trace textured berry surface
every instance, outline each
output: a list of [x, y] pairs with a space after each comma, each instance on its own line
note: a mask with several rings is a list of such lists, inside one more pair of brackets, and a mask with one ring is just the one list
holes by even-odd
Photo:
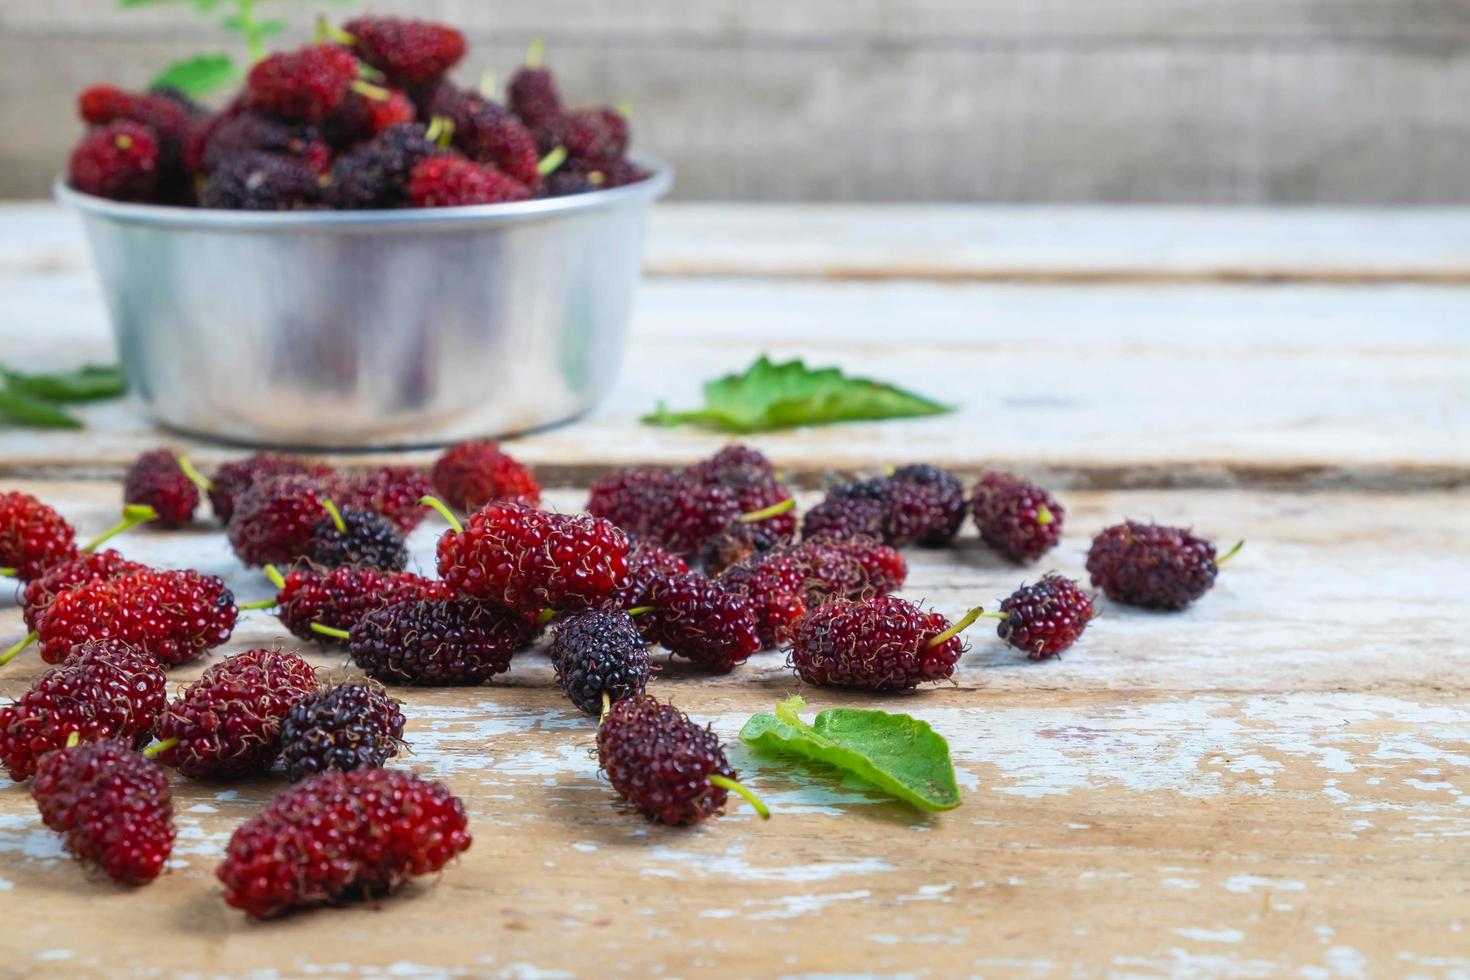
[[712, 774], [735, 780], [739, 775], [728, 762], [718, 737], [709, 729], [695, 724], [680, 709], [647, 696], [616, 701], [599, 727], [597, 740], [600, 766], [616, 793], [652, 821], [672, 825], [694, 824], [721, 812], [729, 793], [708, 781]]
[[288, 712], [281, 729], [281, 756], [289, 778], [296, 782], [320, 772], [378, 768], [400, 751], [405, 720], [397, 702], [376, 684], [345, 684], [320, 693], [298, 702]]
[[158, 449], [140, 455], [127, 472], [124, 481], [124, 504], [149, 505], [154, 508], [158, 515], [153, 524], [158, 527], [169, 528], [181, 527], [190, 523], [200, 498], [198, 487], [186, 476], [173, 452], [167, 449]]
[[439, 576], [464, 595], [533, 614], [545, 609], [577, 610], [602, 606], [624, 581], [627, 574], [628, 540], [613, 524], [595, 517], [547, 513], [517, 504], [491, 504], [470, 517], [462, 532], [447, 531], [438, 543]]
[[508, 669], [514, 653], [526, 643], [527, 631], [523, 620], [512, 612], [470, 600], [414, 601], [388, 606], [365, 615], [352, 630], [348, 649], [354, 662], [370, 677], [391, 685], [443, 686], [479, 684]]
[[317, 692], [317, 681], [312, 667], [297, 654], [277, 650], [255, 649], [230, 656], [207, 669], [179, 698], [167, 706], [154, 729], [159, 740], [178, 739], [179, 743], [159, 753], [160, 761], [193, 778], [239, 777], [268, 771], [279, 753], [281, 725], [292, 706]]
[[1034, 584], [1024, 585], [1002, 602], [1000, 609], [1007, 615], [998, 625], [997, 631], [1000, 638], [1012, 646], [1027, 653], [1031, 660], [1040, 660], [1057, 656], [1072, 646], [1082, 635], [1095, 613], [1091, 599], [1073, 580], [1056, 574], [1048, 574]]
[[307, 557], [311, 563], [328, 568], [350, 565], [358, 565], [388, 571], [402, 571], [407, 563], [407, 549], [397, 527], [386, 518], [371, 512], [348, 509], [339, 512], [345, 529], [340, 530], [329, 514], [315, 525]]
[[563, 116], [563, 108], [555, 77], [549, 68], [528, 65], [520, 67], [510, 78], [507, 89], [509, 107], [533, 132], [550, 126]]
[[653, 525], [654, 513], [662, 498], [673, 492], [683, 481], [679, 474], [669, 470], [649, 468], [629, 468], [617, 471], [596, 481], [590, 489], [586, 510], [590, 514], [610, 521], [638, 540], [651, 539], [658, 531]]
[[200, 135], [201, 146], [194, 151], [199, 154], [197, 168], [208, 175], [239, 157], [260, 153], [287, 158], [308, 168], [317, 175], [328, 172], [333, 152], [314, 126], [287, 123], [255, 112], [243, 111], [222, 120]]
[[70, 524], [53, 509], [29, 494], [13, 491], [0, 494], [0, 567], [13, 568], [18, 579], [28, 581], [39, 577], [51, 568], [73, 559], [79, 553], [75, 544], [75, 533]]
[[640, 543], [631, 550], [627, 559], [627, 574], [606, 602], [607, 609], [626, 609], [648, 604], [652, 588], [658, 582], [690, 573], [689, 565], [681, 558], [655, 545]]
[[367, 614], [392, 604], [420, 600], [448, 600], [455, 595], [445, 583], [406, 572], [387, 572], [375, 569], [345, 566], [328, 571], [305, 568], [291, 570], [284, 577], [285, 584], [277, 594], [277, 613], [283, 625], [296, 637], [326, 645], [344, 645], [344, 641], [314, 631], [311, 627], [315, 622], [334, 629], [349, 631]]
[[670, 652], [712, 671], [729, 672], [761, 649], [756, 613], [749, 598], [726, 591], [705, 576], [693, 573], [656, 582], [650, 590], [649, 603], [654, 609], [638, 618], [638, 625], [648, 639], [661, 645]]
[[472, 441], [460, 443], [445, 451], [434, 464], [431, 476], [436, 495], [451, 507], [469, 513], [490, 503], [518, 502], [535, 507], [541, 500], [541, 487], [529, 469], [504, 451], [495, 442]]
[[944, 547], [952, 542], [964, 521], [968, 503], [963, 485], [953, 474], [929, 465], [917, 464], [900, 468], [885, 480], [888, 510], [885, 520], [885, 542], [897, 548], [913, 543], [926, 547]]
[[429, 509], [421, 503], [422, 498], [433, 493], [433, 485], [428, 475], [414, 468], [405, 466], [385, 466], [368, 473], [352, 474], [335, 479], [329, 484], [330, 496], [338, 506], [370, 511], [381, 515], [395, 524], [405, 536], [422, 522]]
[[121, 740], [107, 740], [50, 753], [41, 762], [31, 791], [45, 825], [64, 836], [67, 850], [82, 861], [100, 868], [116, 882], [141, 885], [156, 878], [170, 854], [175, 834], [168, 780], [158, 766]]
[[325, 191], [326, 199], [333, 207], [344, 209], [398, 208], [410, 205], [409, 178], [414, 167], [422, 161], [441, 152], [440, 148], [426, 138], [424, 127], [414, 122], [389, 127], [358, 148], [338, 158], [332, 167], [330, 180]]
[[70, 735], [76, 733], [84, 743], [114, 737], [136, 747], [146, 742], [167, 700], [165, 673], [152, 656], [115, 640], [97, 640], [82, 645], [59, 667], [47, 671], [21, 698], [0, 710], [0, 761], [15, 781], [24, 780], [35, 772], [37, 761], [47, 752], [64, 747]]
[[458, 157], [440, 156], [421, 161], [412, 171], [409, 184], [410, 199], [416, 207], [446, 207], [504, 203], [525, 200], [531, 196], [526, 186], [512, 177], [491, 167]]
[[1093, 585], [1101, 588], [1111, 600], [1145, 608], [1170, 611], [1183, 609], [1213, 586], [1218, 571], [1215, 546], [1195, 536], [1186, 529], [1129, 521], [1104, 530], [1093, 541], [1086, 563]]
[[120, 120], [92, 130], [78, 143], [71, 155], [68, 166], [68, 175], [71, 186], [80, 192], [124, 201], [146, 201], [154, 196], [159, 183], [160, 147], [150, 128], [135, 122]]
[[319, 44], [293, 51], [273, 54], [256, 63], [249, 73], [246, 90], [250, 105], [286, 120], [301, 122], [321, 122], [343, 103], [359, 73], [358, 60], [350, 53], [333, 45]]
[[219, 578], [188, 570], [144, 570], [116, 578], [89, 582], [57, 595], [37, 622], [42, 658], [49, 663], [62, 663], [74, 647], [93, 639], [114, 639], [138, 646], [167, 667], [187, 662], [230, 639], [238, 612], [232, 593]]
[[379, 896], [392, 891], [411, 876], [436, 873], [472, 843], [462, 803], [442, 784], [425, 780], [403, 770], [373, 769], [325, 773], [306, 779], [277, 796], [262, 813], [235, 830], [216, 876], [225, 884], [227, 903], [261, 919], [274, 916], [292, 908]]
[[476, 93], [445, 84], [436, 89], [430, 107], [430, 114], [447, 118], [453, 123], [452, 143], [471, 161], [492, 166], [529, 188], [538, 186], [542, 179], [538, 169], [540, 155], [535, 137], [518, 118], [496, 103]]
[[308, 463], [294, 456], [268, 453], [262, 453], [221, 465], [211, 479], [212, 488], [209, 493], [211, 504], [217, 519], [228, 523], [238, 498], [258, 482], [281, 476], [306, 476], [326, 478], [334, 474], [331, 467]]
[[190, 196], [184, 162], [184, 148], [201, 115], [199, 108], [158, 92], [133, 93], [105, 85], [97, 85], [83, 91], [78, 100], [79, 113], [86, 122], [95, 126], [106, 126], [119, 120], [142, 124], [158, 145], [154, 198], [170, 203], [187, 203]]
[[596, 166], [604, 166], [622, 158], [627, 151], [630, 135], [627, 119], [613, 108], [601, 107], [575, 111], [566, 115], [553, 126], [554, 136], [567, 151], [570, 158]]
[[[227, 527], [227, 535], [237, 557], [247, 565], [288, 564], [309, 552], [317, 524], [326, 513], [322, 501], [331, 493], [324, 480], [309, 476], [279, 476], [257, 481], [235, 499], [232, 514]], [[339, 506], [351, 506], [334, 496]]]
[[26, 584], [22, 593], [22, 607], [27, 630], [35, 630], [41, 614], [59, 594], [89, 582], [114, 578], [148, 569], [147, 565], [126, 559], [116, 550], [106, 549], [97, 552], [81, 553], [74, 558], [55, 566]]
[[815, 609], [798, 624], [793, 634], [791, 656], [796, 672], [807, 683], [888, 691], [910, 689], [921, 683], [949, 678], [965, 646], [957, 635], [932, 646], [928, 642], [951, 626], [946, 618], [898, 597], [883, 596], [859, 601], [835, 600]]
[[724, 590], [748, 599], [756, 619], [758, 634], [764, 648], [775, 648], [787, 641], [794, 626], [807, 612], [810, 585], [818, 581], [803, 554], [794, 552], [767, 552], [753, 556], [725, 570], [715, 581]]
[[644, 694], [650, 670], [647, 647], [632, 617], [625, 613], [592, 610], [573, 614], [556, 624], [548, 650], [558, 681], [572, 703], [582, 711], [595, 715], [601, 712], [604, 692], [612, 702]]
[[392, 84], [401, 86], [434, 81], [462, 59], [466, 51], [465, 38], [461, 32], [449, 26], [426, 21], [385, 17], [362, 17], [348, 21], [342, 29], [353, 37], [352, 48], [363, 61], [384, 73]]
[[385, 98], [368, 97], [355, 91], [351, 92], [335, 112], [322, 123], [321, 130], [323, 139], [332, 147], [348, 150], [395, 125], [414, 122], [418, 114], [416, 105], [405, 93], [392, 89]]
[[267, 153], [252, 152], [233, 157], [224, 163], [209, 176], [199, 193], [199, 205], [208, 208], [259, 211], [274, 211], [312, 209], [321, 203], [321, 181], [318, 173], [305, 163], [291, 158]]
[[842, 541], [858, 538], [884, 541], [887, 504], [881, 485], [878, 481], [863, 481], [836, 488], [804, 516], [802, 530], [804, 539], [823, 539]]
[[1013, 562], [1022, 563], [1036, 560], [1056, 545], [1060, 538], [1065, 512], [1064, 508], [1040, 487], [1008, 474], [993, 472], [984, 475], [976, 487], [972, 501], [972, 510], [982, 541]]
[[732, 486], [769, 483], [777, 480], [777, 472], [773, 463], [759, 450], [738, 443], [725, 446], [710, 458], [690, 465], [684, 471], [691, 477], [706, 482]]
[[857, 538], [835, 541], [820, 538], [812, 541], [804, 541], [798, 549], [809, 565], [817, 582], [814, 586], [822, 599], [836, 597], [859, 599], [897, 592], [907, 579], [907, 562], [896, 549], [866, 538]]

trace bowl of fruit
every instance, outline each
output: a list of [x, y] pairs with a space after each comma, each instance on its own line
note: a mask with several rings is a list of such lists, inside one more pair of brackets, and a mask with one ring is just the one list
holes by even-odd
[[639, 273], [646, 212], [672, 186], [671, 170], [654, 159], [630, 157], [628, 113], [608, 107], [570, 108], [536, 53], [510, 77], [504, 99], [453, 84], [445, 74], [465, 56], [464, 36], [449, 26], [388, 18], [360, 18], [309, 47], [270, 55], [254, 63], [239, 94], [214, 112], [167, 88], [135, 93], [100, 84], [81, 93], [78, 110], [88, 127], [54, 193], [81, 213], [131, 389], [157, 423], [188, 433], [231, 442], [322, 448], [379, 448], [447, 443], [470, 436], [518, 433], [569, 420], [589, 409], [614, 382]]

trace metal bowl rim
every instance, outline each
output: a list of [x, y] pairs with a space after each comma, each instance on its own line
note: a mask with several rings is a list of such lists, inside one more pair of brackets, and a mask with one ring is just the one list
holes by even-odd
[[68, 186], [63, 174], [56, 177], [52, 189], [57, 200], [80, 211], [127, 222], [177, 228], [207, 228], [225, 230], [310, 230], [391, 226], [413, 228], [445, 224], [501, 224], [612, 208], [624, 204], [654, 200], [666, 193], [673, 184], [673, 168], [657, 158], [639, 157], [635, 162], [651, 171], [649, 178], [617, 188], [513, 203], [435, 208], [416, 208], [346, 211], [255, 212], [120, 202], [80, 192]]

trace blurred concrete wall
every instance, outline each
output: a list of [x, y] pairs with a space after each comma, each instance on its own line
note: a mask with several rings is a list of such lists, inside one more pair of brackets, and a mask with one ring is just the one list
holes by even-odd
[[[490, 67], [506, 77], [532, 37], [541, 35], [572, 99], [633, 102], [638, 147], [674, 161], [682, 199], [1308, 202], [1419, 203], [1470, 200], [1470, 0], [690, 0], [380, 0], [363, 4], [263, 3], [263, 12], [292, 19], [304, 34], [314, 12], [409, 12], [462, 25], [474, 44], [465, 80]], [[187, 1], [121, 11], [114, 0], [0, 0], [0, 197], [42, 196], [79, 129], [71, 108], [75, 90], [97, 80], [139, 85], [171, 57], [232, 45], [235, 39], [192, 16]]]

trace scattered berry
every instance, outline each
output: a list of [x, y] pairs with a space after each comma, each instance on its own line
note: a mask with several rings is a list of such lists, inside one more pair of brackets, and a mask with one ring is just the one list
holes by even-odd
[[432, 480], [437, 496], [451, 507], [464, 512], [474, 511], [490, 503], [517, 502], [535, 507], [540, 501], [541, 487], [529, 469], [499, 448], [495, 442], [471, 441], [453, 446], [440, 456], [432, 469]]
[[[321, 479], [309, 476], [280, 476], [257, 481], [237, 497], [227, 527], [227, 535], [237, 557], [247, 565], [288, 564], [309, 552], [317, 525], [326, 513], [323, 502], [329, 495], [328, 485]], [[339, 497], [335, 497], [343, 506], [351, 506]]]
[[776, 468], [764, 454], [753, 448], [738, 443], [725, 446], [710, 458], [688, 466], [685, 471], [687, 475], [703, 482], [735, 487], [753, 484], [769, 484], [778, 480]]
[[413, 122], [389, 127], [356, 149], [338, 158], [331, 170], [331, 178], [325, 191], [326, 199], [331, 206], [342, 209], [400, 208], [410, 205], [409, 178], [414, 167], [423, 160], [442, 152], [438, 146], [426, 138], [424, 127]]
[[122, 740], [107, 740], [51, 752], [41, 760], [31, 792], [46, 826], [65, 836], [66, 849], [78, 859], [101, 868], [110, 878], [125, 884], [144, 884], [157, 877], [170, 854], [175, 834], [168, 780], [159, 767]]
[[314, 564], [329, 568], [347, 565], [357, 565], [387, 571], [401, 571], [406, 567], [408, 555], [404, 541], [395, 525], [380, 515], [363, 510], [348, 509], [340, 511], [341, 530], [330, 514], [319, 520], [315, 527], [306, 557]]
[[445, 84], [436, 89], [430, 105], [430, 114], [448, 118], [453, 124], [452, 138], [454, 145], [472, 161], [494, 167], [529, 188], [537, 187], [542, 181], [538, 168], [540, 156], [536, 139], [518, 118], [493, 101], [478, 94]]
[[392, 85], [422, 84], [437, 79], [462, 59], [466, 50], [465, 38], [460, 31], [444, 25], [425, 21], [384, 17], [360, 17], [343, 24], [343, 30], [352, 37], [351, 47], [363, 61], [384, 73]]
[[647, 604], [654, 583], [690, 573], [690, 568], [683, 559], [656, 545], [641, 543], [632, 548], [627, 559], [627, 573], [606, 603], [608, 609], [628, 609]]
[[410, 197], [416, 207], [445, 207], [504, 203], [529, 199], [530, 193], [525, 185], [498, 170], [461, 158], [446, 156], [437, 156], [422, 161], [413, 168], [409, 184]]
[[111, 638], [140, 647], [167, 667], [184, 663], [229, 640], [238, 612], [234, 598], [221, 579], [189, 570], [143, 570], [111, 579], [91, 581], [57, 595], [37, 620], [41, 657], [48, 663], [62, 663], [75, 647], [89, 640]]
[[262, 813], [236, 829], [216, 875], [226, 887], [225, 901], [258, 918], [269, 918], [294, 907], [332, 903], [355, 897], [386, 895], [412, 876], [437, 872], [472, 843], [462, 804], [442, 784], [425, 780], [405, 771], [373, 768], [320, 774], [304, 780], [278, 795]]
[[885, 521], [887, 513], [887, 501], [880, 481], [859, 481], [830, 490], [826, 497], [806, 514], [803, 520], [803, 538], [808, 540], [823, 539], [834, 541], [842, 541], [860, 538], [882, 541], [885, 537]]
[[388, 759], [397, 755], [401, 747], [405, 720], [397, 702], [376, 684], [347, 684], [330, 689], [298, 702], [288, 712], [281, 730], [281, 755], [289, 778], [295, 782], [324, 771], [344, 771], [382, 767]]
[[166, 528], [183, 527], [191, 522], [200, 497], [198, 488], [185, 473], [174, 453], [166, 448], [141, 454], [126, 474], [124, 482], [124, 504], [152, 506], [157, 513], [156, 526]]
[[68, 172], [70, 185], [80, 192], [123, 201], [144, 201], [154, 196], [159, 183], [160, 153], [158, 142], [149, 128], [136, 122], [120, 120], [92, 130], [84, 136], [73, 151], [69, 161]]
[[294, 456], [261, 452], [241, 460], [223, 464], [213, 475], [209, 495], [215, 515], [222, 522], [228, 522], [239, 497], [257, 482], [280, 476], [308, 476], [324, 479], [333, 475], [334, 471], [330, 466], [310, 464]]
[[586, 507], [588, 513], [608, 520], [639, 540], [648, 539], [656, 530], [653, 524], [654, 511], [660, 504], [660, 500], [673, 492], [683, 481], [679, 474], [669, 470], [648, 468], [625, 468], [593, 482]]
[[27, 583], [22, 593], [22, 607], [27, 630], [35, 630], [41, 614], [46, 610], [57, 595], [92, 581], [110, 579], [148, 569], [147, 565], [126, 559], [116, 550], [107, 549], [88, 553], [80, 553], [74, 558], [53, 567], [39, 577]]
[[406, 572], [389, 572], [368, 568], [344, 566], [327, 572], [311, 569], [295, 569], [286, 574], [277, 596], [277, 613], [282, 623], [294, 635], [303, 640], [313, 640], [324, 645], [340, 644], [340, 640], [313, 630], [314, 623], [336, 630], [349, 631], [367, 614], [390, 605], [417, 600], [448, 600], [455, 596], [445, 583]]
[[348, 475], [330, 483], [331, 498], [341, 506], [370, 511], [381, 515], [395, 524], [405, 536], [420, 524], [429, 511], [422, 503], [422, 498], [433, 493], [433, 484], [427, 474], [407, 466], [384, 466], [369, 473]]
[[794, 626], [807, 612], [810, 587], [817, 582], [811, 568], [802, 555], [794, 551], [758, 553], [728, 568], [715, 581], [722, 589], [747, 599], [754, 613], [759, 637], [764, 648], [771, 649], [782, 645], [789, 637]]
[[26, 582], [39, 577], [48, 570], [78, 556], [74, 529], [56, 511], [33, 496], [16, 491], [0, 493], [0, 568], [12, 568], [17, 579]]
[[946, 618], [895, 596], [881, 596], [858, 601], [834, 600], [813, 610], [796, 626], [792, 640], [791, 661], [802, 680], [811, 684], [893, 691], [912, 688], [923, 682], [948, 679], [965, 646]]
[[855, 600], [894, 593], [902, 587], [907, 577], [907, 562], [896, 549], [865, 538], [834, 541], [820, 538], [813, 541], [805, 541], [798, 547], [819, 583], [816, 587], [823, 597], [842, 597]]
[[604, 694], [613, 702], [644, 694], [649, 674], [648, 649], [633, 619], [627, 613], [592, 610], [573, 614], [556, 624], [548, 650], [558, 681], [574, 705], [584, 712], [595, 715], [600, 714]]
[[924, 464], [917, 464], [900, 468], [884, 480], [888, 506], [885, 522], [885, 543], [895, 547], [902, 547], [912, 543], [927, 547], [942, 547], [952, 543], [965, 519], [967, 500], [963, 485], [952, 473]]
[[652, 610], [638, 617], [640, 629], [649, 640], [660, 644], [671, 653], [687, 658], [699, 666], [722, 673], [728, 673], [761, 649], [756, 612], [749, 599], [726, 591], [704, 575], [690, 574], [656, 581], [650, 590], [649, 600]]
[[1024, 585], [1001, 603], [1000, 610], [1007, 615], [998, 625], [998, 636], [1010, 645], [1025, 652], [1031, 660], [1041, 660], [1059, 655], [1073, 645], [1082, 635], [1095, 612], [1091, 599], [1073, 580], [1057, 574], [1048, 574], [1034, 584]]
[[291, 158], [265, 153], [253, 152], [235, 156], [223, 164], [210, 175], [199, 192], [199, 205], [210, 208], [258, 211], [278, 211], [311, 209], [320, 205], [321, 183], [319, 174], [306, 164]]
[[0, 709], [0, 762], [17, 782], [35, 773], [38, 760], [49, 751], [63, 748], [73, 733], [86, 743], [114, 737], [136, 747], [146, 743], [157, 717], [167, 703], [166, 676], [153, 656], [117, 640], [96, 640], [80, 645], [61, 666], [45, 672], [25, 694], [8, 706]]
[[179, 698], [167, 706], [155, 727], [155, 735], [165, 747], [158, 752], [159, 760], [191, 778], [219, 778], [247, 776], [267, 771], [280, 753], [280, 735], [283, 722], [292, 706], [317, 692], [317, 682], [313, 668], [297, 654], [276, 650], [254, 649], [230, 656], [208, 668]]
[[447, 531], [438, 543], [438, 568], [440, 576], [461, 594], [532, 614], [548, 608], [567, 611], [598, 607], [607, 601], [626, 579], [629, 546], [625, 535], [609, 522], [592, 516], [552, 514], [514, 503], [488, 505], [470, 517], [462, 531]]
[[528, 633], [524, 620], [510, 611], [463, 599], [447, 601], [417, 601], [400, 603], [368, 613], [350, 630], [349, 651], [353, 660], [369, 677], [393, 685], [441, 686], [479, 684], [508, 669], [514, 653], [526, 643]]
[[1186, 529], [1129, 521], [1104, 530], [1093, 541], [1086, 563], [1093, 585], [1101, 588], [1112, 600], [1144, 608], [1175, 611], [1183, 609], [1213, 587], [1219, 566], [1213, 544], [1195, 536]]
[[975, 522], [985, 543], [1013, 562], [1022, 563], [1036, 560], [1056, 545], [1060, 537], [1066, 510], [1040, 487], [1008, 474], [992, 472], [984, 475], [975, 489], [972, 505]]
[[720, 813], [729, 795], [726, 787], [711, 782], [711, 775], [733, 782], [739, 776], [727, 759], [717, 736], [709, 729], [695, 724], [680, 710], [646, 695], [615, 701], [598, 729], [598, 752], [601, 769], [618, 795], [653, 821], [671, 825], [693, 824]]
[[305, 122], [321, 122], [334, 112], [346, 98], [359, 74], [358, 60], [350, 53], [333, 45], [319, 44], [292, 51], [273, 54], [256, 63], [249, 73], [246, 85], [247, 98], [252, 106], [288, 121]]

